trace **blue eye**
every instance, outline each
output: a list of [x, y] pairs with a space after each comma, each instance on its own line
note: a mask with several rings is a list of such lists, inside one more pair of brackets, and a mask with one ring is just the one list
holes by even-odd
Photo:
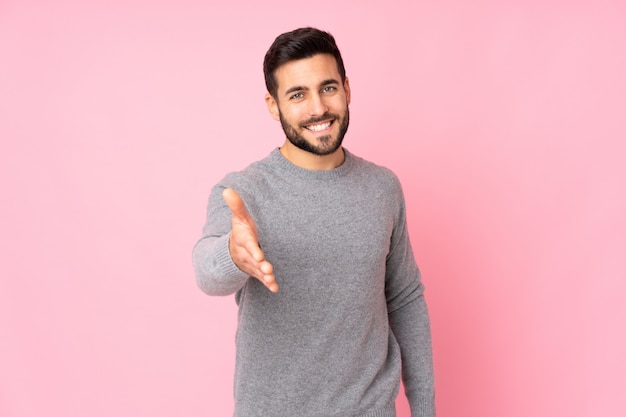
[[322, 89], [322, 92], [334, 92], [336, 89], [336, 87], [332, 86], [327, 86]]
[[295, 99], [295, 100], [303, 98], [303, 93], [297, 93], [293, 94], [290, 98], [291, 99]]

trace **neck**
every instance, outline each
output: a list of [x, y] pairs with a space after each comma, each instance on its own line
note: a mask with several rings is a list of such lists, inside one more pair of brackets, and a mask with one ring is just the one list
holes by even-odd
[[301, 168], [311, 170], [322, 171], [334, 169], [342, 165], [345, 159], [345, 155], [342, 147], [341, 147], [331, 154], [320, 156], [303, 150], [295, 146], [287, 139], [280, 149], [281, 154], [291, 163]]

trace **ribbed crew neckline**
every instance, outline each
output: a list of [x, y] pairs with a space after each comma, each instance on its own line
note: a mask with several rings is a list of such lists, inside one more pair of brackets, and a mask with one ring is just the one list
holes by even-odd
[[294, 177], [305, 180], [332, 180], [340, 178], [346, 175], [350, 170], [354, 162], [354, 158], [350, 152], [344, 148], [344, 161], [339, 167], [329, 170], [312, 170], [303, 168], [296, 165], [291, 162], [281, 153], [279, 148], [275, 148], [269, 155], [271, 162], [281, 170], [292, 177]]

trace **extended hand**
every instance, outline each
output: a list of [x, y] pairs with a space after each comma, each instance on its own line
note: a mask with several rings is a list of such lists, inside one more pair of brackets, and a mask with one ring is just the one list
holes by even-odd
[[277, 292], [278, 288], [273, 271], [273, 266], [265, 258], [264, 254], [259, 245], [257, 228], [252, 218], [248, 212], [242, 199], [237, 192], [227, 187], [223, 192], [222, 196], [232, 213], [232, 229], [229, 244], [229, 248], [231, 257], [239, 269], [262, 282], [270, 291]]

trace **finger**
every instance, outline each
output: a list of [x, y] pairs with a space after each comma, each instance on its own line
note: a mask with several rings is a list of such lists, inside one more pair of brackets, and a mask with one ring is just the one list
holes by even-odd
[[259, 279], [264, 286], [274, 293], [278, 291], [278, 285], [275, 280], [275, 277], [272, 275], [266, 275]]
[[242, 218], [248, 218], [249, 216], [248, 212], [242, 199], [236, 191], [230, 188], [225, 188], [222, 194], [223, 199], [231, 210], [234, 216]]
[[259, 280], [262, 284], [272, 292], [276, 293], [278, 290], [278, 285], [276, 282], [272, 264], [267, 261], [263, 261], [258, 264], [255, 268], [255, 272], [252, 276]]
[[[274, 293], [278, 291], [278, 286], [275, 280], [275, 276], [273, 272], [273, 265], [269, 262], [263, 258], [263, 259], [258, 261], [255, 267], [256, 272], [253, 276], [260, 280], [268, 289]], [[262, 253], [261, 251], [261, 256], [263, 256]]]
[[[278, 285], [275, 280], [275, 275], [272, 273], [265, 273], [262, 277], [261, 281], [270, 291], [276, 293], [279, 289]], [[272, 270], [272, 265], [267, 262], [266, 261], [262, 267], [261, 268], [263, 272], [264, 267], [270, 267], [267, 269]]]
[[266, 275], [269, 276], [273, 276], [273, 265], [267, 261], [265, 261], [261, 263], [260, 268], [261, 272]]
[[267, 283], [265, 284], [266, 286], [271, 292], [276, 293], [278, 292], [279, 288], [277, 283], [275, 282], [271, 282], [273, 283]]

